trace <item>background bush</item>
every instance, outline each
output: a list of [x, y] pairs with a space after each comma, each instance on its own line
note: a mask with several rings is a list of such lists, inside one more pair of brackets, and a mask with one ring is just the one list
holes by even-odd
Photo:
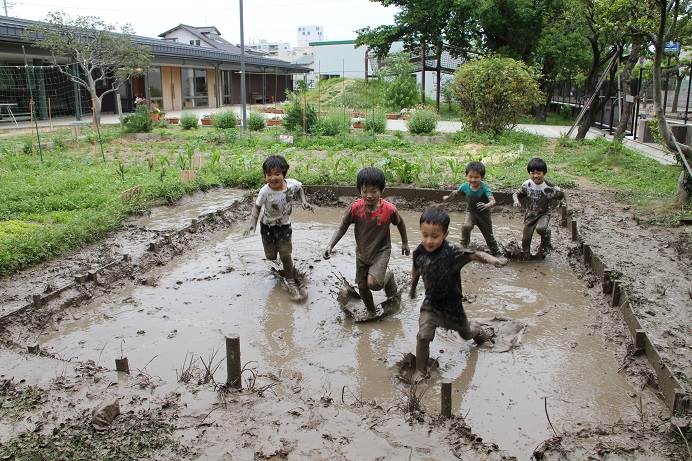
[[365, 120], [365, 130], [374, 133], [378, 133], [380, 134], [386, 132], [386, 121], [385, 114], [381, 112], [378, 112], [374, 114], [368, 114]]
[[132, 133], [140, 133], [151, 132], [153, 124], [148, 108], [143, 104], [138, 106], [134, 114], [126, 115], [123, 122], [124, 126], [124, 131]]
[[498, 133], [517, 124], [520, 115], [529, 112], [532, 106], [541, 103], [542, 95], [534, 72], [524, 63], [510, 58], [498, 57], [486, 57], [474, 60], [463, 65], [455, 72], [452, 88], [455, 99], [459, 102], [461, 118], [473, 131]]
[[194, 114], [188, 113], [184, 113], [181, 115], [180, 124], [184, 130], [195, 129], [198, 127], [198, 117]]
[[348, 133], [350, 130], [350, 115], [345, 117], [343, 112], [333, 112], [325, 116], [320, 118], [317, 123], [316, 130], [315, 130], [318, 134], [326, 136], [335, 136], [341, 134]]
[[229, 111], [224, 111], [212, 115], [212, 125], [217, 128], [224, 129], [235, 128], [238, 124], [238, 117], [235, 112]]
[[247, 118], [247, 122], [249, 130], [254, 131], [259, 131], [265, 128], [266, 125], [264, 117], [261, 113], [255, 112], [251, 112]]
[[413, 134], [430, 134], [436, 129], [438, 120], [438, 115], [432, 111], [424, 110], [416, 110], [407, 123], [409, 132]]
[[305, 117], [304, 121], [303, 106], [297, 103], [293, 103], [287, 107], [285, 118], [283, 120], [283, 124], [288, 131], [296, 132], [303, 131], [303, 125], [305, 125], [306, 132], [311, 133], [315, 130], [317, 123], [317, 115], [312, 106], [308, 105], [306, 106]]

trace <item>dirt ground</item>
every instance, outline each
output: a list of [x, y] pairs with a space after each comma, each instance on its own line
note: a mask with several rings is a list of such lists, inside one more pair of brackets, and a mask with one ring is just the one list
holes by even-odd
[[[244, 391], [225, 393], [215, 379], [226, 375], [219, 357], [176, 367], [174, 379], [162, 379], [155, 372], [156, 362], [132, 369], [130, 376], [115, 372], [99, 352], [96, 360], [85, 360], [35, 347], [41, 335], [58, 334], [65, 324], [88, 316], [93, 303], [136, 286], [156, 286], [169, 264], [213, 243], [219, 234], [245, 220], [249, 202], [240, 200], [237, 206], [201, 224], [196, 233], [174, 235], [155, 252], [147, 251], [149, 242], [172, 233], [156, 229], [161, 220], [142, 217], [99, 244], [0, 280], [0, 315], [26, 303], [36, 292], [48, 292], [73, 281], [74, 276], [121, 259], [126, 252], [132, 260], [103, 273], [96, 283], [79, 284], [49, 303], [4, 320], [0, 327], [4, 345], [0, 354], [0, 459], [32, 459], [39, 452], [44, 459], [94, 459], [94, 453], [105, 459], [352, 459], [512, 459], [516, 451], [513, 446], [498, 446], [492, 437], [478, 435], [461, 412], [449, 420], [441, 419], [436, 410], [410, 411], [422, 389], [403, 387], [399, 399], [371, 399], [350, 391], [348, 387], [318, 389], [292, 368], [248, 365], [244, 375]], [[689, 228], [666, 228], [641, 225], [631, 211], [606, 192], [584, 186], [569, 195], [569, 207], [578, 213], [583, 234], [610, 267], [618, 267], [637, 301], [635, 311], [680, 380], [689, 387], [690, 355], [691, 240]], [[688, 453], [675, 425], [689, 436], [689, 417], [672, 419], [657, 395], [654, 375], [644, 357], [630, 355], [631, 344], [619, 311], [610, 308], [600, 292], [599, 281], [573, 257], [573, 246], [564, 229], [558, 228], [554, 219], [555, 258], [567, 261], [582, 282], [589, 305], [600, 305], [584, 328], [607, 342], [607, 353], [633, 391], [628, 397], [637, 410], [618, 421], [586, 420], [574, 423], [552, 419], [557, 434], [536, 447], [536, 459], [687, 459]], [[91, 410], [111, 398], [119, 398], [121, 414], [108, 431], [96, 433], [89, 424]], [[339, 205], [335, 197], [310, 197], [321, 205]], [[512, 209], [500, 209], [495, 212], [512, 222], [518, 218]], [[399, 202], [399, 207], [420, 210], [422, 204]], [[174, 206], [159, 216], [179, 215]], [[208, 372], [209, 365], [221, 367], [218, 374]], [[594, 382], [584, 371], [583, 382]], [[320, 334], [332, 334], [328, 324]], [[548, 427], [542, 416], [539, 424]]]

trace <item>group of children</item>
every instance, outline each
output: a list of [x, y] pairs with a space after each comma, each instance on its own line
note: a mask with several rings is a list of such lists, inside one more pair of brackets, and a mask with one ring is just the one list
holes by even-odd
[[[416, 350], [416, 376], [421, 379], [427, 375], [430, 342], [434, 339], [436, 328], [443, 328], [457, 331], [463, 339], [473, 339], [478, 345], [491, 339], [494, 332], [468, 320], [462, 302], [461, 269], [469, 262], [476, 261], [502, 267], [508, 262], [505, 258], [498, 258], [500, 248], [493, 234], [490, 210], [496, 203], [492, 191], [484, 181], [486, 167], [480, 162], [470, 162], [466, 168], [466, 182], [442, 200], [448, 201], [460, 192], [467, 198], [467, 209], [462, 229], [461, 246], [447, 241], [450, 219], [449, 214], [440, 207], [425, 208], [419, 220], [421, 242], [413, 252], [410, 295], [414, 299], [419, 279], [423, 278], [425, 297], [421, 305]], [[395, 205], [382, 198], [385, 187], [385, 177], [382, 171], [373, 167], [366, 167], [358, 173], [356, 183], [361, 198], [352, 203], [344, 214], [339, 228], [335, 231], [322, 256], [328, 259], [333, 248], [353, 223], [356, 243], [356, 282], [365, 307], [371, 312], [376, 311], [372, 291], [384, 290], [388, 298], [397, 296], [398, 288], [392, 272], [387, 270], [391, 251], [390, 225], [395, 225], [401, 234], [401, 254], [408, 256], [410, 252], [405, 224]], [[290, 167], [282, 156], [272, 155], [263, 162], [263, 171], [267, 184], [261, 188], [253, 209], [246, 235], [254, 231], [261, 212], [261, 234], [266, 258], [272, 260], [281, 259], [290, 292], [296, 285], [296, 273], [293, 265], [290, 218], [292, 199], [299, 197], [304, 208], [312, 209], [306, 200], [300, 181], [285, 178]], [[527, 201], [522, 238], [522, 253], [529, 257], [531, 241], [535, 230], [541, 237], [540, 253], [544, 253], [550, 248], [549, 201], [563, 198], [564, 194], [559, 188], [545, 180], [547, 165], [541, 158], [533, 158], [528, 163], [527, 170], [530, 176], [513, 195], [514, 206], [520, 207], [522, 197]], [[480, 229], [490, 253], [469, 249], [471, 230], [476, 226]]]

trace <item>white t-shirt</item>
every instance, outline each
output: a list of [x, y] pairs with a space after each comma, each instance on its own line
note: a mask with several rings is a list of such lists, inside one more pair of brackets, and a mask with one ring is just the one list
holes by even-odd
[[255, 204], [260, 207], [264, 206], [264, 210], [261, 217], [261, 222], [266, 225], [285, 225], [290, 223], [290, 215], [292, 211], [292, 206], [291, 202], [302, 188], [302, 183], [294, 179], [286, 179], [286, 189], [279, 191], [274, 191], [266, 183], [260, 190]]

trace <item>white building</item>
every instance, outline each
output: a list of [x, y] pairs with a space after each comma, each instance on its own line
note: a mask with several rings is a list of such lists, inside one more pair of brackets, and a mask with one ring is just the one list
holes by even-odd
[[269, 56], [273, 56], [283, 60], [289, 61], [293, 61], [293, 56], [291, 44], [287, 42], [270, 42], [263, 39], [256, 41], [252, 41], [247, 45], [248, 49], [265, 54]]
[[309, 25], [307, 26], [299, 26], [297, 29], [297, 47], [305, 47], [309, 46], [309, 43], [315, 41], [324, 41], [324, 30], [322, 26], [314, 25]]

